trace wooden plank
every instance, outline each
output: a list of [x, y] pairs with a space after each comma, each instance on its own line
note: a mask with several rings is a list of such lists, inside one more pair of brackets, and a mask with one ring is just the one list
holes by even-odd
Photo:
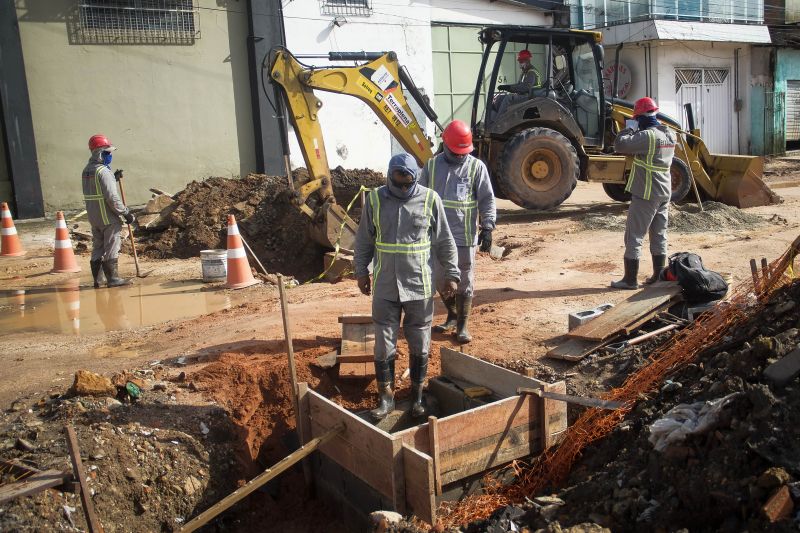
[[545, 357], [570, 361], [579, 361], [603, 346], [604, 342], [600, 342], [584, 339], [572, 338], [547, 352]]
[[635, 321], [623, 328], [623, 333], [626, 335], [631, 335], [640, 327], [668, 309], [673, 303], [674, 299], [654, 309], [649, 313], [640, 317]]
[[308, 393], [309, 409], [311, 416], [311, 437], [320, 436], [341, 421], [345, 423], [345, 431], [320, 448], [321, 452], [367, 483], [377, 491], [393, 500], [395, 499], [395, 486], [393, 479], [394, 442], [391, 435], [370, 424], [310, 389]]
[[432, 451], [430, 447], [429, 424], [425, 423], [417, 426], [414, 426], [402, 431], [394, 433], [394, 437], [399, 439], [404, 443], [417, 450], [430, 455]]
[[365, 330], [367, 326], [360, 324], [343, 324], [342, 329], [342, 337], [340, 355], [357, 354], [369, 353], [367, 349], [365, 336], [366, 332]]
[[472, 356], [444, 347], [440, 349], [441, 365], [441, 374], [447, 377], [469, 382], [473, 384], [487, 387], [502, 397], [516, 396], [516, 390], [520, 387], [529, 387], [533, 388], [542, 386], [544, 382], [500, 367]]
[[657, 282], [634, 294], [619, 304], [589, 322], [578, 327], [567, 333], [567, 337], [579, 338], [597, 341], [602, 341], [624, 330], [625, 327], [681, 294], [681, 287], [675, 282], [663, 282]]
[[374, 377], [374, 364], [370, 363], [341, 363], [339, 366], [339, 377], [346, 378], [359, 378], [361, 379], [369, 377], [370, 378]]
[[438, 441], [438, 432], [437, 417], [431, 415], [428, 420], [429, 428], [429, 447], [433, 461], [435, 488], [436, 495], [441, 495], [442, 491], [441, 476], [439, 468], [440, 461], [440, 457]]
[[0, 486], [0, 504], [18, 497], [32, 495], [47, 489], [57, 487], [67, 482], [72, 475], [56, 470], [49, 470], [38, 472], [21, 481], [10, 483]]
[[[309, 388], [307, 382], [298, 383], [296, 426], [299, 441], [301, 446], [307, 443], [311, 440], [311, 434], [308, 395]], [[304, 478], [307, 486], [313, 493], [314, 487], [314, 481], [312, 467], [310, 460], [306, 458], [302, 460], [302, 466], [304, 473]]]
[[343, 355], [341, 354], [337, 356], [337, 360], [340, 364], [345, 363], [374, 363], [374, 355], [372, 352], [367, 354], [351, 354]]
[[[566, 433], [568, 426], [567, 405], [563, 402], [548, 399], [544, 403], [546, 423], [548, 430], [548, 437], [543, 446], [553, 445], [559, 443]], [[566, 394], [566, 383], [564, 380], [550, 384], [544, 385], [544, 391], [562, 394]]]
[[538, 432], [538, 420], [533, 423], [515, 427], [505, 432], [499, 434], [489, 435], [463, 446], [446, 451], [442, 451], [440, 455], [442, 484], [445, 485], [505, 464], [515, 459], [532, 455], [541, 451], [541, 444]]
[[420, 519], [434, 526], [436, 519], [436, 501], [434, 491], [434, 483], [433, 458], [403, 443], [402, 447], [404, 463], [404, 472], [406, 493], [405, 494], [407, 504], [411, 511]]
[[80, 494], [88, 529], [90, 533], [104, 533], [103, 528], [96, 515], [91, 495], [88, 488], [87, 479], [83, 466], [76, 434], [72, 425], [66, 425], [66, 437], [67, 448], [72, 461], [74, 477], [80, 482]]
[[344, 324], [373, 324], [373, 321], [371, 315], [361, 314], [346, 314], [338, 317], [338, 322]]

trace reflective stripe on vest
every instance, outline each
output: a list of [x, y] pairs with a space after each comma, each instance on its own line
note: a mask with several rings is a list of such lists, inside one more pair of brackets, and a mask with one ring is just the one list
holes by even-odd
[[[475, 225], [472, 221], [472, 213], [478, 206], [477, 200], [474, 199], [474, 182], [477, 171], [477, 158], [473, 158], [471, 165], [468, 171], [468, 191], [469, 195], [472, 199], [463, 201], [455, 200], [449, 200], [442, 197], [442, 204], [445, 209], [461, 210], [465, 213], [464, 229], [465, 243], [471, 243], [474, 236], [474, 229]], [[434, 180], [435, 172], [435, 157], [429, 160], [429, 182], [430, 188], [435, 190], [435, 184]], [[447, 186], [447, 179], [445, 182], [445, 190]]]
[[645, 173], [645, 188], [643, 196], [644, 200], [649, 200], [652, 192], [652, 172], [664, 172], [669, 171], [669, 167], [663, 166], [659, 166], [652, 163], [656, 153], [657, 143], [655, 132], [648, 130], [644, 130], [648, 137], [648, 152], [644, 161], [638, 155], [634, 156], [630, 175], [624, 191], [631, 192], [632, 187], [635, 176], [635, 172], [636, 168], [641, 168]]
[[96, 194], [92, 194], [90, 195], [84, 194], [84, 199], [86, 202], [93, 201], [97, 201], [98, 203], [102, 221], [104, 225], [109, 225], [109, 220], [107, 215], [105, 198], [101, 191], [99, 175], [103, 167], [98, 167], [95, 172], [95, 180]]
[[[373, 273], [373, 286], [377, 285], [378, 276], [381, 270], [383, 254], [418, 256], [422, 270], [422, 274], [424, 298], [432, 297], [432, 274], [428, 266], [431, 247], [431, 241], [427, 239], [414, 243], [393, 243], [383, 242], [382, 229], [380, 225], [380, 201], [377, 187], [370, 192], [373, 224], [376, 230], [375, 248], [376, 252], [376, 263]], [[433, 200], [432, 189], [427, 189], [424, 205], [424, 214], [428, 217], [429, 224], [432, 217]]]

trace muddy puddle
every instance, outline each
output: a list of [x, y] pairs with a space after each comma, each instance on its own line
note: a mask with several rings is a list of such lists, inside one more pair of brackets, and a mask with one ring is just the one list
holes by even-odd
[[137, 280], [134, 285], [124, 287], [93, 289], [89, 283], [76, 278], [54, 287], [42, 287], [4, 291], [0, 295], [0, 331], [4, 334], [27, 332], [43, 332], [75, 335], [134, 329], [171, 320], [191, 318], [229, 308], [245, 301], [245, 294], [234, 293], [196, 281], [150, 281], [146, 279]]

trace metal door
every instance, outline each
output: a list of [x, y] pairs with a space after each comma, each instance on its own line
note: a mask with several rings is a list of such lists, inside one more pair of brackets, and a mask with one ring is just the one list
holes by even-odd
[[732, 153], [732, 129], [734, 112], [732, 102], [729, 69], [725, 68], [710, 69], [706, 68], [683, 68], [675, 70], [676, 76], [676, 98], [681, 110], [681, 123], [684, 127], [688, 127], [683, 107], [684, 103], [691, 103], [694, 113], [696, 127], [700, 129], [701, 135], [710, 152], [715, 153]]

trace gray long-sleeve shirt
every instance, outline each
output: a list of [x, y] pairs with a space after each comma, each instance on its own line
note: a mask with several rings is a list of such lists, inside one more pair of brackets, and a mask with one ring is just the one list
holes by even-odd
[[669, 200], [671, 196], [671, 179], [670, 168], [674, 155], [676, 140], [674, 133], [666, 126], [661, 125], [638, 131], [626, 128], [619, 133], [614, 144], [615, 151], [620, 154], [633, 156], [633, 164], [625, 190], [636, 196], [648, 200]]
[[386, 186], [373, 189], [369, 194], [363, 210], [356, 238], [354, 257], [356, 278], [368, 275], [369, 262], [373, 261], [373, 293], [376, 298], [403, 302], [431, 298], [435, 290], [432, 277], [433, 255], [445, 269], [447, 278], [457, 282], [460, 278], [457, 262], [456, 246], [445, 219], [445, 215], [441, 200], [435, 192], [417, 184], [411, 198], [403, 201], [390, 194]]
[[477, 242], [478, 214], [480, 214], [480, 228], [494, 230], [496, 223], [496, 210], [494, 194], [487, 168], [481, 160], [469, 154], [460, 165], [451, 165], [446, 159], [443, 153], [429, 160], [422, 170], [419, 183], [436, 191], [442, 199], [449, 227], [458, 246], [475, 246]]
[[119, 196], [115, 177], [109, 168], [100, 162], [93, 156], [89, 161], [82, 173], [82, 188], [89, 222], [94, 227], [103, 227], [115, 222], [119, 222], [119, 217], [128, 213], [129, 209], [124, 205]]

